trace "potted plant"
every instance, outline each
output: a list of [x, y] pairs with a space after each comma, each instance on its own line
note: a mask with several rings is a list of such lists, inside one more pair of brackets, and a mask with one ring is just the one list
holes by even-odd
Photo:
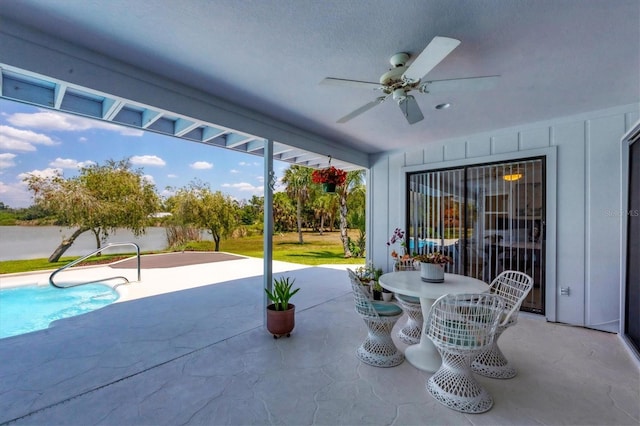
[[390, 302], [392, 300], [393, 294], [391, 291], [383, 287], [382, 290], [382, 300], [386, 302]]
[[322, 184], [324, 192], [335, 192], [336, 185], [337, 186], [343, 185], [346, 181], [347, 176], [347, 172], [343, 170], [335, 168], [334, 165], [326, 168], [314, 170], [312, 173], [312, 181], [318, 184]]
[[399, 254], [395, 249], [392, 249], [391, 256], [394, 262], [394, 271], [414, 270], [414, 259], [408, 254], [406, 242], [405, 237], [405, 232], [399, 228], [395, 228], [395, 229], [391, 237], [387, 242], [386, 245], [390, 247], [395, 245], [398, 241], [403, 253]]
[[356, 268], [354, 272], [363, 286], [367, 286], [365, 292], [374, 297], [374, 300], [381, 300], [380, 294], [383, 290], [378, 281], [379, 277], [383, 274], [383, 270], [380, 268], [375, 268], [372, 263], [368, 263], [367, 265]]
[[372, 288], [373, 300], [382, 300], [382, 293], [383, 289], [382, 287], [377, 280], [373, 281]]
[[274, 278], [272, 292], [265, 288], [268, 297], [273, 303], [267, 306], [267, 329], [275, 339], [285, 334], [288, 338], [295, 325], [295, 305], [289, 303], [290, 298], [298, 292], [301, 288], [292, 289], [295, 280], [288, 277], [283, 277], [279, 278]]
[[444, 267], [446, 264], [453, 263], [453, 259], [450, 257], [439, 252], [432, 252], [415, 256], [414, 259], [420, 262], [420, 269], [421, 279], [426, 282], [433, 283], [440, 283], [444, 282]]

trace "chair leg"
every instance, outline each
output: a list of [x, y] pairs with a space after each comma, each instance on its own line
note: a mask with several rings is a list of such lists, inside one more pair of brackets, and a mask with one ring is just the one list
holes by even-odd
[[407, 319], [405, 324], [398, 332], [398, 338], [403, 342], [410, 345], [419, 344], [422, 333], [423, 323], [423, 314], [420, 305], [406, 304], [399, 300], [400, 305], [407, 314]]
[[367, 364], [379, 367], [393, 367], [401, 364], [404, 360], [404, 354], [397, 349], [391, 337], [391, 330], [399, 317], [389, 318], [379, 322], [371, 319], [364, 319], [368, 329], [368, 336], [362, 344], [357, 350], [357, 355], [360, 360]]
[[509, 362], [501, 351], [498, 345], [498, 339], [503, 330], [497, 330], [493, 344], [487, 349], [479, 354], [472, 363], [471, 367], [474, 372], [485, 377], [500, 379], [509, 379], [515, 377], [517, 374], [516, 370]]
[[484, 413], [493, 407], [493, 400], [490, 394], [478, 383], [473, 374], [470, 365], [477, 352], [470, 354], [462, 354], [440, 351], [443, 360], [440, 368], [427, 381], [426, 386], [427, 390], [437, 401], [454, 410], [465, 413]]
[[408, 317], [406, 324], [402, 329], [398, 331], [398, 338], [403, 342], [409, 345], [419, 344], [420, 340], [421, 332], [421, 327], [417, 323], [417, 322]]

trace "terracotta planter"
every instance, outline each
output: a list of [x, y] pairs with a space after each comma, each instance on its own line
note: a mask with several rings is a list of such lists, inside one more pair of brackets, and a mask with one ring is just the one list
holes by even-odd
[[295, 305], [291, 304], [288, 304], [288, 309], [283, 311], [276, 311], [274, 303], [267, 306], [267, 330], [276, 338], [285, 335], [289, 337], [291, 332], [295, 326]]
[[444, 283], [444, 265], [437, 264], [431, 263], [426, 263], [420, 262], [420, 271], [421, 279], [426, 282], [433, 283]]

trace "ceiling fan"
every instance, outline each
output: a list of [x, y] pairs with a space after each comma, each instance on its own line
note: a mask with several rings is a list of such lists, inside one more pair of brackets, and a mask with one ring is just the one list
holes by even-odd
[[483, 90], [493, 86], [499, 76], [488, 76], [429, 81], [424, 80], [425, 76], [460, 44], [459, 40], [451, 38], [437, 36], [432, 40], [410, 65], [406, 65], [410, 57], [409, 53], [397, 53], [390, 58], [390, 62], [393, 68], [381, 76], [378, 83], [372, 82], [327, 77], [319, 84], [338, 86], [356, 87], [379, 90], [384, 94], [339, 119], [336, 123], [344, 123], [360, 115], [385, 101], [390, 97], [396, 101], [409, 124], [413, 124], [425, 119], [414, 97], [409, 93], [415, 90], [421, 93], [436, 93], [455, 90]]

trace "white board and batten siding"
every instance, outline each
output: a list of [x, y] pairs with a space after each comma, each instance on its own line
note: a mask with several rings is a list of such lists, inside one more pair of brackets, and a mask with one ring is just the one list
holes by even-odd
[[[621, 199], [621, 139], [640, 118], [639, 105], [627, 105], [604, 110], [475, 135], [465, 138], [428, 143], [410, 151], [376, 155], [371, 158], [369, 212], [368, 225], [374, 229], [367, 234], [375, 236], [368, 247], [371, 260], [377, 265], [386, 265], [387, 271], [391, 267], [390, 250], [385, 244], [395, 227], [405, 226], [406, 173], [541, 156], [547, 159], [547, 245], [546, 316], [549, 320], [615, 332], [619, 331], [621, 310], [620, 303], [621, 282], [620, 259], [623, 255], [621, 242], [620, 223], [624, 216], [620, 211]], [[570, 288], [569, 295], [560, 295], [560, 288]]]

